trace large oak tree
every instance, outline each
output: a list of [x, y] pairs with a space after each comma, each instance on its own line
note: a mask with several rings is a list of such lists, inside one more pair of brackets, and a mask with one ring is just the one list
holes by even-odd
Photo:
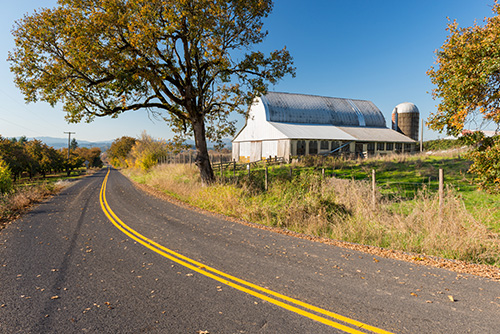
[[267, 33], [263, 28], [262, 20], [270, 14], [273, 4], [271, 0], [59, 0], [56, 8], [39, 10], [17, 22], [13, 32], [16, 46], [9, 56], [16, 84], [24, 94], [28, 102], [45, 101], [54, 106], [61, 102], [69, 122], [91, 121], [97, 116], [117, 117], [121, 113], [132, 110], [145, 109], [167, 121], [171, 128], [182, 137], [194, 136], [197, 152], [196, 163], [203, 181], [208, 184], [214, 178], [208, 155], [207, 139], [216, 140], [234, 133], [234, 122], [227, 117], [235, 110], [244, 113], [255, 96], [264, 93], [268, 86], [288, 74], [295, 75], [291, 57], [286, 48], [272, 52], [267, 56], [258, 51], [252, 51], [253, 46], [263, 41]]

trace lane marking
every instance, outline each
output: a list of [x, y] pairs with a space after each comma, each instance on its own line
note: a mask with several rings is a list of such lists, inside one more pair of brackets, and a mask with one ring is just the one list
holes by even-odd
[[[384, 330], [335, 313], [281, 294], [230, 275], [182, 255], [159, 244], [136, 231], [127, 225], [113, 212], [108, 204], [105, 196], [108, 178], [111, 170], [109, 167], [101, 187], [99, 200], [103, 211], [112, 224], [124, 234], [151, 250], [174, 262], [203, 275], [226, 285], [293, 312], [324, 324], [338, 329], [348, 333], [366, 333], [366, 331], [382, 334], [389, 334], [392, 333]], [[318, 313], [364, 330], [363, 332], [321, 316], [308, 311], [310, 311]], [[273, 296], [282, 300], [278, 300], [269, 296]]]

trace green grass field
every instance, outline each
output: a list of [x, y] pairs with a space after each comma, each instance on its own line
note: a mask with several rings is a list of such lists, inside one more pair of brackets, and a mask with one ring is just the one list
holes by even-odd
[[[302, 163], [290, 164], [276, 163], [267, 164], [263, 162], [251, 164], [250, 171], [250, 177], [257, 186], [263, 188], [265, 187], [265, 167], [268, 166], [268, 180], [269, 184], [278, 180], [290, 179], [290, 168], [292, 168], [292, 176], [315, 173], [336, 178], [371, 182], [372, 170], [375, 170], [377, 189], [384, 199], [393, 201], [395, 207], [404, 207], [410, 205], [419, 192], [437, 193], [439, 185], [439, 169], [443, 169], [445, 187], [452, 190], [462, 199], [467, 210], [473, 215], [495, 231], [500, 233], [500, 195], [489, 194], [479, 189], [474, 181], [474, 176], [468, 173], [471, 162], [467, 160], [458, 154], [444, 155], [428, 155], [422, 154], [413, 156], [395, 156], [374, 158], [362, 160], [343, 160], [328, 158], [310, 158]], [[222, 176], [224, 180], [231, 182], [244, 180], [248, 178], [247, 164], [237, 164], [235, 171], [233, 164], [225, 165]], [[220, 165], [214, 164], [214, 172], [220, 179]], [[485, 211], [489, 212], [485, 221], [483, 216]]]

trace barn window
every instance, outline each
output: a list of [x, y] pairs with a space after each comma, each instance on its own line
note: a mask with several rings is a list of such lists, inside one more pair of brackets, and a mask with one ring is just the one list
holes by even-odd
[[[332, 151], [334, 151], [338, 149], [339, 147], [339, 143], [336, 141], [332, 142], [331, 152]], [[333, 153], [338, 153], [338, 151], [337, 151]]]
[[342, 152], [347, 153], [351, 152], [350, 151], [350, 143], [348, 142], [343, 142], [342, 145], [346, 145], [342, 147]]
[[302, 140], [298, 141], [297, 142], [297, 155], [305, 155], [306, 151], [306, 142]]
[[367, 150], [369, 153], [373, 153], [375, 150], [375, 143], [371, 142], [369, 143], [367, 143]]
[[327, 141], [321, 141], [321, 150], [328, 150], [329, 148], [329, 142]]
[[309, 154], [317, 154], [318, 152], [318, 142], [316, 141], [310, 141], [309, 144]]
[[395, 147], [396, 152], [401, 152], [402, 150], [402, 143], [397, 143], [396, 142]]
[[378, 142], [377, 145], [377, 150], [380, 151], [384, 151], [384, 146], [385, 146], [383, 142]]
[[411, 144], [407, 143], [405, 143], [404, 146], [404, 151], [407, 152], [411, 152]]

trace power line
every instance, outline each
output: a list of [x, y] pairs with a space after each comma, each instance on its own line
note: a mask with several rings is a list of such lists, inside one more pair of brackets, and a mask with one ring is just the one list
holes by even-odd
[[26, 130], [37, 133], [42, 136], [45, 135], [37, 131], [26, 127], [15, 123], [5, 119], [1, 118], [0, 119], [1, 120], [3, 121], [11, 124], [18, 127], [23, 128]]
[[[28, 109], [24, 103], [21, 103], [16, 99], [3, 90], [1, 89], [0, 88], [0, 93], [4, 94], [6, 96], [21, 107], [23, 111], [27, 113], [31, 116], [33, 116], [52, 128], [55, 129], [54, 125], [48, 122], [42, 117], [37, 114], [37, 113], [32, 111]], [[0, 107], [3, 109], [7, 111], [9, 111], [4, 107]], [[34, 131], [42, 135], [40, 132]], [[21, 125], [13, 124], [19, 126]], [[28, 130], [33, 131], [33, 130], [28, 129]]]

